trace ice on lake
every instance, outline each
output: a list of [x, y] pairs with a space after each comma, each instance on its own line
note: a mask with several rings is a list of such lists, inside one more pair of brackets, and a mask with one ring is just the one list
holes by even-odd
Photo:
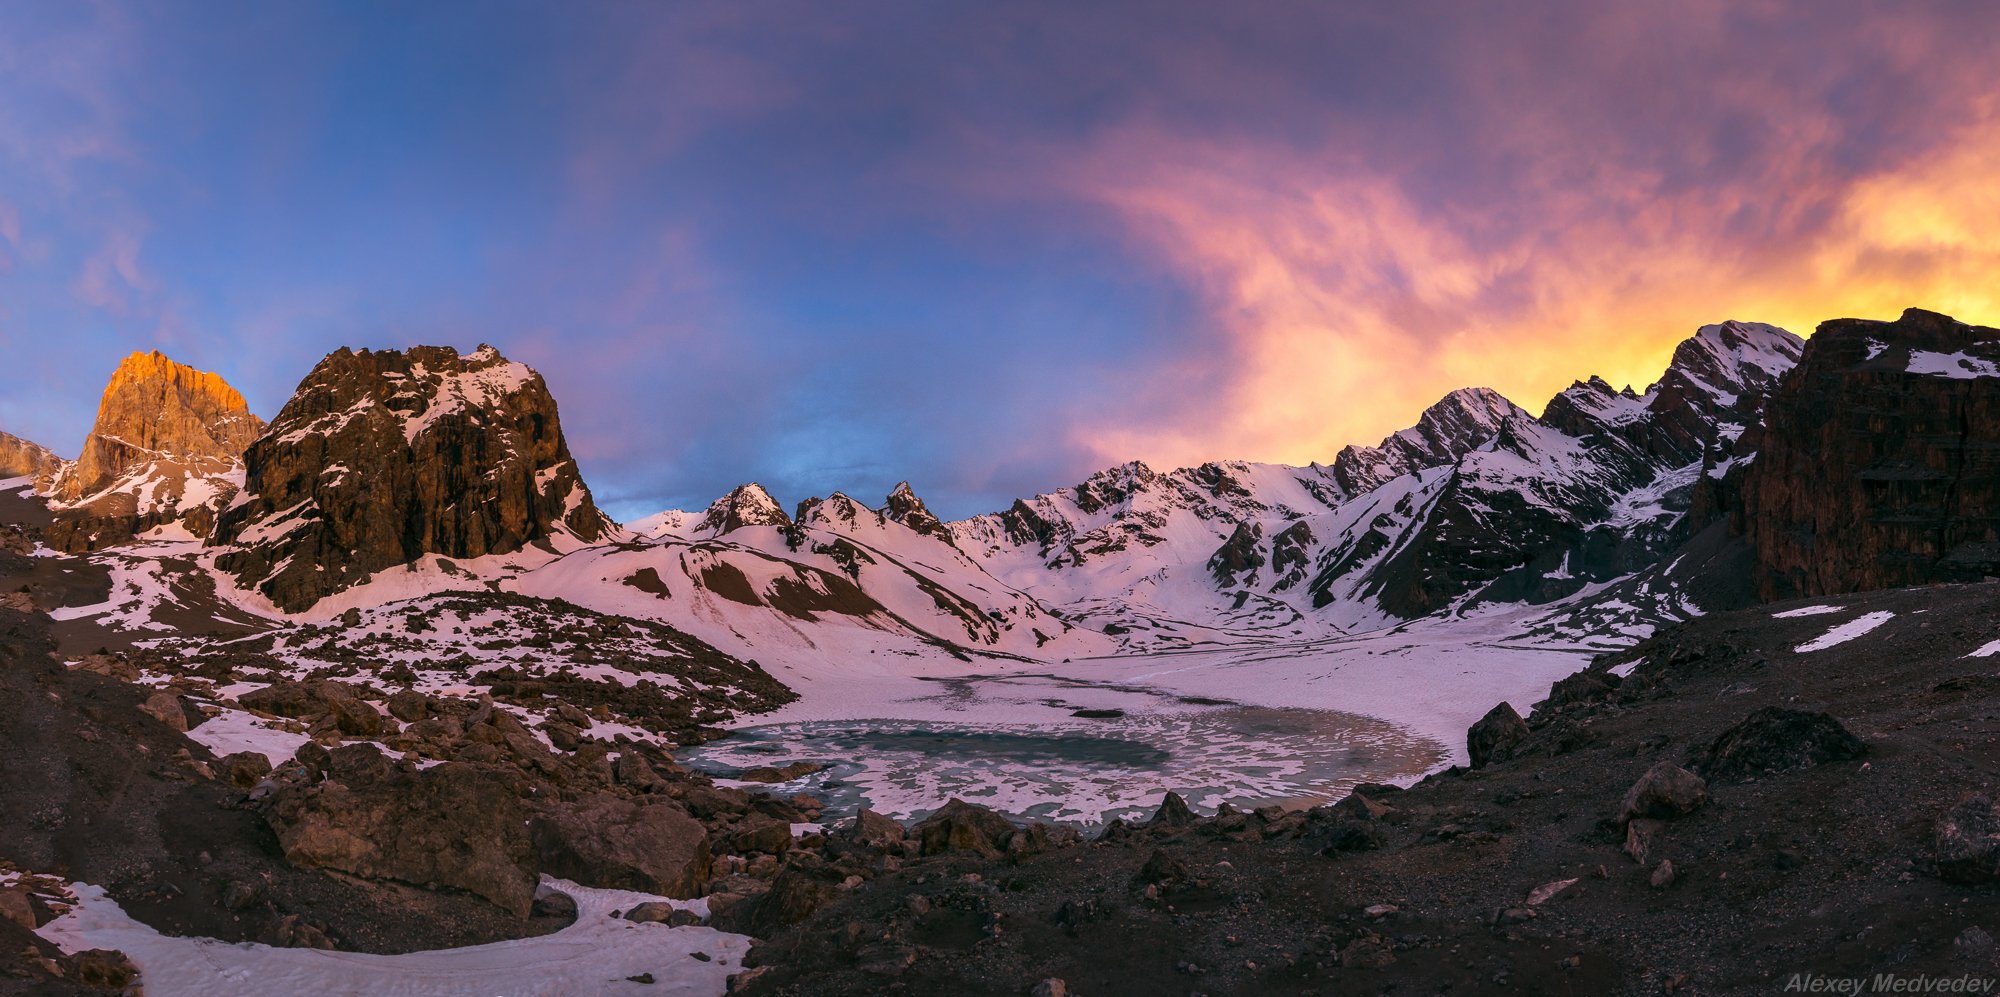
[[1304, 806], [1340, 797], [1358, 783], [1406, 780], [1437, 767], [1447, 757], [1444, 746], [1380, 719], [1335, 711], [1231, 706], [1222, 708], [1130, 714], [1031, 725], [923, 720], [826, 720], [738, 728], [730, 737], [679, 752], [681, 762], [726, 780], [750, 768], [808, 761], [828, 765], [824, 771], [769, 788], [778, 793], [808, 793], [826, 802], [828, 819], [851, 815], [864, 806], [900, 820], [920, 819], [954, 796], [1024, 819], [1087, 825], [1148, 816], [1168, 790], [1179, 792], [1200, 811], [1226, 803], [1240, 809], [1273, 804]]

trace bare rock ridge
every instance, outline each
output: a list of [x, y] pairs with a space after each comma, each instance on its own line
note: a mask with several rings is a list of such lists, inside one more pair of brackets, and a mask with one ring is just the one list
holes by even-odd
[[306, 609], [326, 595], [364, 581], [374, 573], [434, 554], [449, 559], [516, 552], [530, 544], [595, 542], [615, 529], [597, 509], [562, 436], [555, 403], [539, 374], [484, 345], [467, 356], [447, 347], [419, 347], [404, 351], [339, 350], [322, 360], [247, 454], [245, 496], [221, 516], [212, 543], [230, 547], [216, 563], [290, 612]]
[[1975, 581], [2000, 574], [2000, 330], [1963, 324], [1937, 313], [1911, 309], [1892, 322], [1846, 319], [1824, 322], [1805, 348], [1804, 359], [1773, 395], [1762, 425], [1746, 434], [1758, 456], [1741, 474], [1742, 504], [1735, 523], [1756, 551], [1758, 593], [1766, 600], [1835, 594], [1937, 582]]
[[130, 354], [113, 373], [100, 402], [97, 418], [77, 460], [62, 466], [45, 488], [57, 519], [49, 534], [53, 546], [72, 551], [90, 550], [122, 542], [151, 528], [178, 523], [192, 536], [206, 536], [218, 509], [233, 497], [242, 453], [263, 430], [263, 422], [250, 412], [242, 396], [219, 376], [173, 361], [156, 351]]
[[4, 432], [0, 432], [0, 478], [28, 477], [34, 480], [38, 490], [44, 489], [65, 463], [59, 456], [38, 444]]

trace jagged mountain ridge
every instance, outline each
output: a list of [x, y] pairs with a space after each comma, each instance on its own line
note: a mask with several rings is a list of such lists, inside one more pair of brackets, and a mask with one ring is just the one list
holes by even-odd
[[207, 539], [226, 586], [259, 593], [279, 613], [313, 615], [451, 587], [498, 588], [668, 622], [734, 653], [830, 654], [917, 648], [1036, 657], [1323, 637], [1499, 603], [1553, 603], [1646, 568], [1689, 536], [1695, 520], [1722, 508], [1740, 440], [1778, 378], [1798, 360], [1801, 340], [1774, 327], [1734, 322], [1705, 327], [1680, 345], [1659, 381], [1642, 394], [1593, 379], [1571, 385], [1535, 416], [1488, 389], [1457, 390], [1374, 447], [1346, 447], [1329, 466], [1217, 462], [1162, 473], [1135, 461], [991, 514], [942, 523], [904, 482], [875, 508], [838, 493], [800, 502], [792, 513], [759, 484], [742, 485], [700, 512], [667, 511], [618, 529], [596, 511], [555, 422], [554, 402], [536, 374], [491, 350], [338, 351], [321, 363], [247, 455], [246, 486]]

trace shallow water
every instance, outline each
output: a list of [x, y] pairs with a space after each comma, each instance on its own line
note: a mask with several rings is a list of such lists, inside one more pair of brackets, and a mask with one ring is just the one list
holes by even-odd
[[1167, 790], [1179, 792], [1197, 809], [1211, 810], [1225, 801], [1240, 809], [1271, 804], [1302, 805], [1336, 798], [1358, 783], [1406, 779], [1435, 767], [1445, 756], [1443, 746], [1378, 719], [1331, 711], [1234, 707], [1218, 709], [1139, 714], [1032, 726], [901, 720], [816, 721], [741, 728], [725, 739], [679, 752], [683, 764], [725, 779], [753, 767], [812, 761], [831, 766], [823, 772], [768, 788], [778, 793], [808, 793], [825, 801], [827, 820], [850, 815], [865, 806], [898, 819], [920, 819], [954, 796], [1022, 818], [1086, 825], [1149, 815]]

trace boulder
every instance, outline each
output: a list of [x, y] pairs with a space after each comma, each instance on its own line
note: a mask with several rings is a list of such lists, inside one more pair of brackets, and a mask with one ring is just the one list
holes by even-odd
[[85, 656], [76, 662], [75, 667], [79, 670], [107, 676], [124, 682], [135, 683], [140, 679], [141, 671], [137, 664], [130, 661], [126, 656], [107, 652]]
[[846, 836], [850, 841], [880, 850], [888, 850], [900, 845], [905, 840], [906, 832], [899, 822], [868, 809], [863, 809], [846, 832]]
[[1175, 792], [1169, 791], [1163, 798], [1162, 803], [1148, 822], [1148, 827], [1176, 828], [1189, 826], [1195, 822], [1195, 816], [1183, 797]]
[[771, 819], [754, 819], [749, 823], [732, 833], [729, 838], [730, 847], [738, 854], [746, 855], [759, 853], [777, 856], [781, 856], [789, 850], [794, 841], [789, 822]]
[[1627, 825], [1624, 851], [1637, 863], [1643, 866], [1647, 864], [1652, 853], [1658, 836], [1664, 826], [1663, 822], [1655, 819], [1639, 818], [1631, 820]]
[[430, 714], [428, 697], [412, 689], [404, 689], [391, 694], [388, 698], [387, 707], [391, 716], [406, 723], [413, 723], [427, 719]]
[[1342, 817], [1360, 820], [1380, 820], [1395, 812], [1393, 808], [1371, 798], [1357, 790], [1333, 804], [1330, 809], [1333, 813]]
[[973, 852], [990, 858], [999, 856], [1017, 829], [1012, 821], [990, 809], [952, 798], [946, 805], [914, 827], [911, 833], [919, 840], [922, 854], [929, 855], [951, 852]]
[[152, 694], [138, 707], [141, 711], [151, 716], [177, 731], [185, 732], [188, 728], [187, 718], [182, 705], [180, 697], [170, 692], [162, 690]]
[[531, 911], [537, 880], [529, 837], [513, 786], [490, 771], [452, 762], [424, 770], [393, 764], [371, 743], [346, 745], [329, 752], [325, 781], [285, 785], [273, 797], [265, 814], [287, 858], [297, 865], [329, 869], [365, 878], [458, 889], [480, 896], [524, 919]]
[[1936, 871], [1940, 878], [1956, 883], [1979, 884], [2000, 881], [2000, 805], [1985, 793], [1974, 793], [1963, 798], [1936, 821], [1933, 836], [1933, 852]]
[[139, 969], [125, 953], [116, 950], [90, 949], [76, 954], [71, 958], [76, 981], [88, 986], [120, 991], [139, 976]]
[[1707, 802], [1708, 794], [1705, 781], [1699, 776], [1668, 761], [1661, 761], [1648, 770], [1628, 791], [1624, 798], [1618, 819], [1622, 825], [1636, 818], [1674, 819], [1692, 813]]
[[1529, 727], [1509, 703], [1501, 702], [1468, 729], [1467, 744], [1471, 768], [1481, 768], [1492, 762], [1508, 759], [1529, 734]]
[[786, 862], [773, 879], [769, 890], [755, 905], [748, 922], [748, 933], [761, 937], [768, 937], [777, 931], [805, 920], [838, 896], [844, 876], [806, 855]]
[[219, 779], [246, 790], [254, 787], [272, 772], [272, 766], [267, 756], [260, 752], [252, 751], [242, 751], [223, 756], [217, 760], [214, 769]]
[[1769, 773], [1808, 768], [1825, 762], [1861, 758], [1867, 753], [1866, 745], [1829, 714], [1768, 706], [1753, 713], [1718, 736], [1696, 766], [1707, 778], [1734, 781]]
[[682, 899], [697, 898], [710, 873], [710, 845], [707, 829], [672, 802], [631, 800], [600, 792], [538, 814], [530, 823], [529, 832], [543, 871], [590, 886], [633, 890]]

